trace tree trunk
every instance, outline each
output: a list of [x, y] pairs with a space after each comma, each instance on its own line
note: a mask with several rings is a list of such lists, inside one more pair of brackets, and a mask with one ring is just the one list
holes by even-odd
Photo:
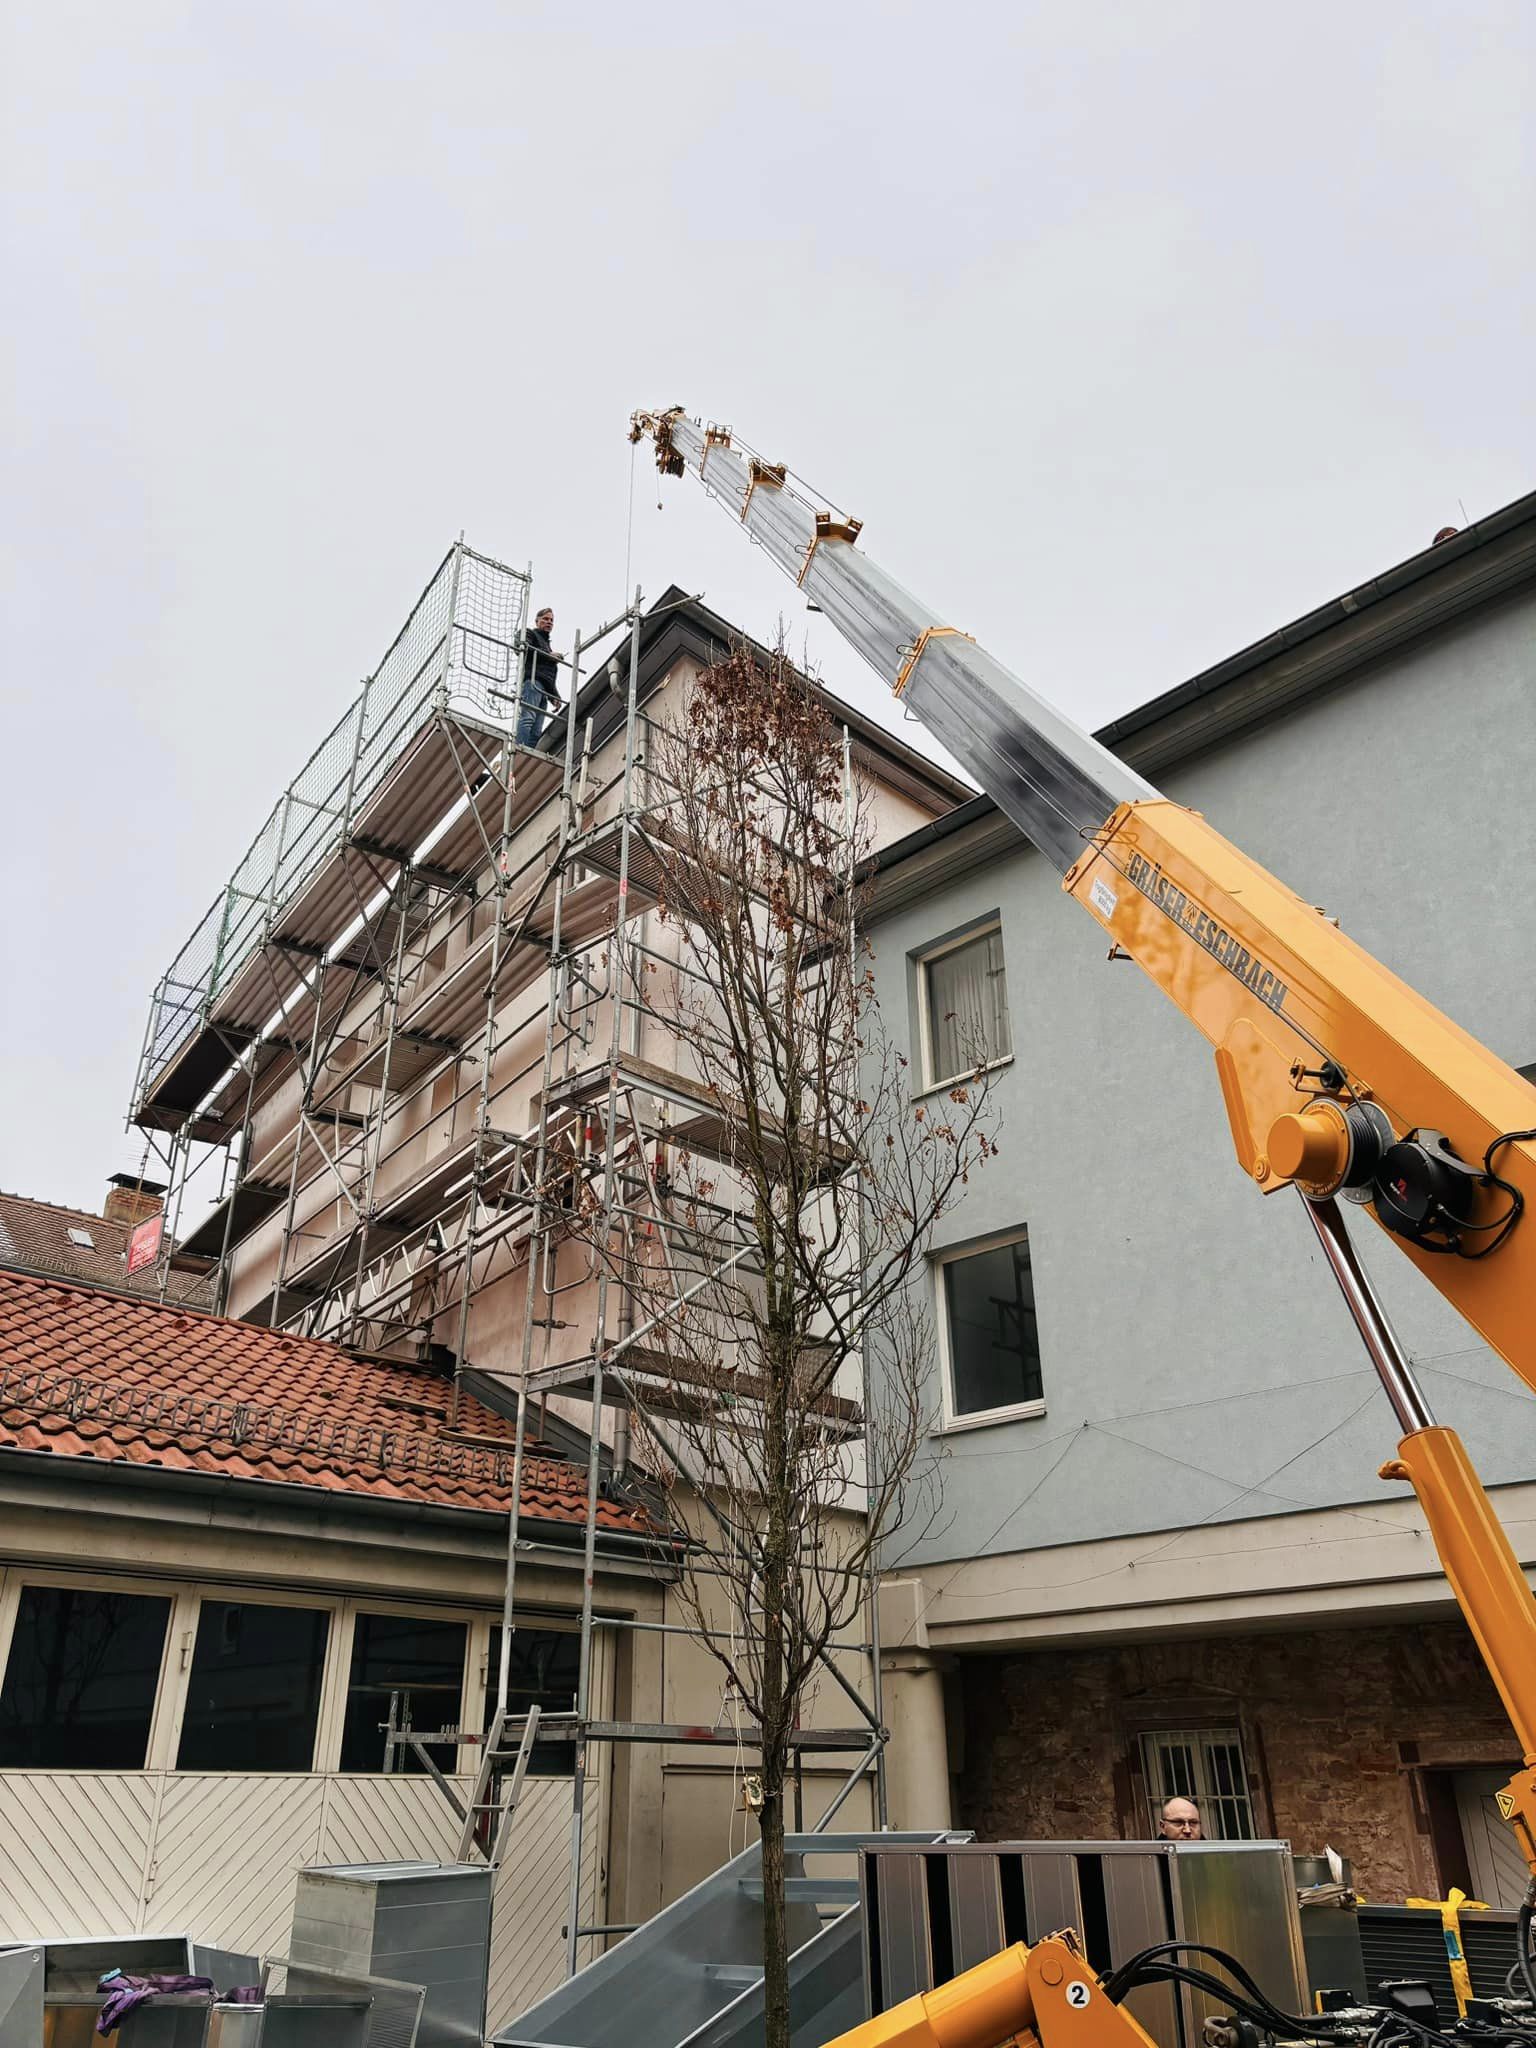
[[[769, 1386], [763, 1412], [767, 1511], [762, 1553], [762, 1626], [760, 1684], [761, 1765], [763, 1804], [760, 1816], [764, 1894], [764, 2048], [790, 2048], [788, 1933], [784, 1880], [785, 1796], [790, 1734], [797, 1702], [786, 1697], [791, 1553], [785, 1506], [791, 1497], [787, 1407], [789, 1342], [782, 1334], [769, 1351]], [[775, 1308], [770, 1266], [769, 1321]]]
[[[788, 1933], [785, 1893], [785, 1813], [782, 1757], [774, 1774], [764, 1754], [764, 1802], [760, 1817], [764, 1912], [764, 2048], [790, 2048]], [[769, 1785], [772, 1775], [777, 1775], [777, 1785]]]

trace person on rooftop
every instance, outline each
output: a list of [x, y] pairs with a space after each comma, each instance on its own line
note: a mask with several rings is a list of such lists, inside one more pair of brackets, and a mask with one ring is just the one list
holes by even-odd
[[530, 747], [536, 745], [547, 721], [560, 706], [557, 688], [558, 658], [551, 650], [551, 635], [554, 625], [554, 612], [545, 606], [537, 613], [534, 625], [526, 631], [515, 739], [518, 744]]

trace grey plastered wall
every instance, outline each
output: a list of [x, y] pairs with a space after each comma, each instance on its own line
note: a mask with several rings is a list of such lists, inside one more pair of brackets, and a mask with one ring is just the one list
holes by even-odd
[[[915, 1024], [913, 954], [990, 911], [1001, 913], [1015, 1052], [993, 1083], [1004, 1120], [1001, 1156], [979, 1173], [934, 1234], [935, 1249], [1029, 1224], [1047, 1407], [1041, 1418], [957, 1431], [935, 1440], [945, 1499], [940, 1520], [905, 1552], [914, 1563], [1385, 1498], [1375, 1469], [1396, 1443], [1394, 1426], [1293, 1194], [1261, 1198], [1236, 1167], [1209, 1047], [1132, 964], [1108, 964], [1101, 930], [1061, 895], [1058, 877], [1026, 846], [974, 868], [956, 835], [923, 898], [871, 922], [877, 986], [888, 1030], [906, 1047]], [[1213, 751], [1159, 773], [1164, 793], [1196, 809], [1513, 1065], [1536, 1061], [1536, 596], [1528, 591], [1467, 616]], [[1536, 1401], [1368, 1220], [1355, 1233], [1441, 1419], [1459, 1428], [1489, 1483], [1536, 1477]]]

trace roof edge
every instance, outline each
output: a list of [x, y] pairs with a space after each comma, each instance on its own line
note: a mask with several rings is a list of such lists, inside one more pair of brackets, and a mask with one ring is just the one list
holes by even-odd
[[[1324, 689], [1483, 604], [1496, 601], [1536, 580], [1536, 497], [1534, 490], [1462, 530], [1453, 539], [1431, 546], [1098, 728], [1093, 737], [1137, 767], [1164, 766], [1187, 759]], [[865, 867], [866, 878], [884, 877], [937, 844], [1002, 817], [994, 800], [982, 794], [877, 851]], [[876, 918], [904, 906], [905, 895], [873, 909]], [[1247, 685], [1248, 709], [1239, 705], [1239, 685]], [[1023, 845], [1025, 836], [1009, 823], [1007, 830]], [[1267, 670], [1274, 686], [1259, 687]]]

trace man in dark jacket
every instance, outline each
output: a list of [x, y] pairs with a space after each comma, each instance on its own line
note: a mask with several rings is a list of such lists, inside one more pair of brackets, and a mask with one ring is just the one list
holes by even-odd
[[526, 631], [523, 657], [519, 708], [515, 735], [516, 743], [531, 747], [537, 743], [547, 717], [558, 707], [557, 681], [558, 663], [551, 650], [551, 634], [554, 624], [554, 612], [546, 606], [537, 613], [534, 625]]

